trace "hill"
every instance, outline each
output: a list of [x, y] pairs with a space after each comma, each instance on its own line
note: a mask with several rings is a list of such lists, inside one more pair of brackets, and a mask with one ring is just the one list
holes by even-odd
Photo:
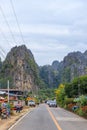
[[13, 47], [9, 53], [8, 53], [4, 62], [1, 62], [1, 58], [0, 61], [0, 88], [7, 88], [7, 80], [11, 81], [10, 82], [10, 88], [14, 88], [16, 89], [29, 91], [33, 91], [37, 92], [39, 88], [46, 88], [44, 87], [52, 88], [56, 88], [61, 83], [70, 82], [76, 77], [82, 76], [87, 74], [87, 51], [83, 52], [85, 53], [77, 52], [73, 52], [64, 57], [63, 61], [60, 62], [56, 60], [54, 61], [53, 61], [52, 65], [50, 65], [38, 66], [31, 51], [28, 49], [27, 49], [25, 45], [23, 45], [21, 46], [16, 47], [18, 46]]
[[4, 65], [1, 66], [0, 75], [0, 81], [1, 85], [0, 87], [6, 88], [7, 86], [7, 81], [9, 78], [10, 84], [10, 88], [13, 88], [21, 90], [32, 91], [36, 91], [40, 88], [42, 83], [43, 83], [40, 78], [39, 75], [39, 70], [38, 66], [35, 61], [32, 53], [29, 49], [27, 49], [25, 45], [21, 45], [23, 46], [18, 46], [17, 48], [17, 46], [12, 48], [11, 50], [7, 55], [5, 60], [2, 64]]
[[80, 76], [85, 75], [87, 74], [87, 51], [86, 51], [83, 53], [82, 53], [78, 51], [79, 52], [74, 52], [70, 53], [66, 56], [64, 57], [63, 61], [59, 62], [60, 61], [53, 61], [52, 65], [47, 65], [40, 67], [40, 75], [43, 80], [47, 85], [48, 83], [48, 87], [59, 87], [57, 86], [61, 83], [70, 82], [75, 78]]

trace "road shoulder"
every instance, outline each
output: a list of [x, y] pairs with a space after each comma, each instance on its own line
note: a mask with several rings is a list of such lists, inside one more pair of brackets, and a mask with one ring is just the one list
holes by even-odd
[[11, 118], [0, 120], [0, 129], [4, 130], [8, 130], [11, 126], [17, 122], [17, 120], [18, 120], [32, 109], [28, 108], [30, 107], [26, 107], [19, 113], [13, 112], [15, 113], [11, 116], [9, 117]]

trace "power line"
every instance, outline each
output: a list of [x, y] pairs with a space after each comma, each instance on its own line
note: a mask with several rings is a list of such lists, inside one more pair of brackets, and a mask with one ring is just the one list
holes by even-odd
[[[0, 53], [1, 55], [5, 60], [6, 53], [0, 45], [0, 51], [1, 49]], [[7, 41], [5, 36], [1, 29], [0, 30], [0, 31], [4, 39]]]
[[2, 8], [1, 7], [0, 5], [0, 10], [5, 20], [6, 25], [8, 26], [9, 30], [14, 42], [16, 43], [15, 38], [11, 29], [6, 17]]
[[1, 57], [2, 56], [5, 60], [5, 53], [1, 46], [0, 47], [1, 52], [0, 50]]
[[6, 53], [0, 45], [0, 48], [4, 54], [5, 56], [6, 54]]
[[0, 31], [3, 37], [7, 43], [11, 46], [11, 45], [6, 37], [6, 36], [0, 27]]
[[22, 39], [23, 43], [25, 43], [21, 29], [19, 24], [17, 16], [15, 10], [13, 3], [13, 1], [11, 0], [10, 1], [12, 8], [16, 21], [19, 31], [20, 35]]
[[0, 45], [0, 51], [1, 49], [0, 53], [5, 60], [6, 53]]
[[5, 58], [5, 57], [2, 52], [0, 52], [0, 56], [4, 58]]
[[[6, 55], [6, 52], [3, 50], [3, 48], [0, 46], [0, 50], [2, 51], [0, 53], [3, 56], [3, 58], [5, 58], [5, 56], [4, 55]], [[2, 32], [1, 28], [0, 31], [4, 39], [6, 40], [6, 38], [3, 32]], [[3, 55], [3, 54], [5, 54]]]

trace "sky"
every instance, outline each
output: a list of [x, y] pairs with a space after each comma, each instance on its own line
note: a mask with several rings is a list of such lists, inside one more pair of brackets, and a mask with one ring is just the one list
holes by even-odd
[[[27, 48], [31, 50], [38, 65], [42, 65], [51, 64], [55, 60], [62, 61], [63, 59], [68, 53], [76, 51], [81, 51], [82, 53], [87, 50], [87, 0], [0, 0], [0, 55], [2, 59], [4, 59], [11, 48], [17, 45], [17, 46], [25, 44]], [[20, 32], [21, 29], [21, 34]]]

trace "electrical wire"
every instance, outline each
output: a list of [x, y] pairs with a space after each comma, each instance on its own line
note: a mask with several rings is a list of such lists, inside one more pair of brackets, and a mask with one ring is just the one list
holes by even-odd
[[20, 27], [16, 13], [13, 3], [13, 1], [11, 0], [10, 1], [12, 8], [16, 21], [19, 31], [20, 35], [22, 39], [23, 43], [25, 43], [22, 32]]
[[2, 35], [6, 42], [7, 43], [11, 46], [11, 45], [6, 37], [6, 36], [0, 27], [0, 31]]
[[1, 57], [2, 56], [5, 60], [5, 53], [1, 46], [0, 47], [1, 52], [0, 50]]
[[0, 45], [0, 48], [4, 54], [5, 56], [6, 54], [6, 53]]
[[[0, 45], [0, 51], [1, 49], [0, 54], [1, 54], [4, 59], [6, 55], [6, 53]], [[0, 31], [4, 39], [7, 41], [7, 40], [1, 28], [0, 27]]]
[[6, 25], [7, 25], [11, 35], [14, 42], [16, 43], [16, 41], [12, 31], [8, 22], [3, 10], [1, 6], [0, 5], [0, 10], [4, 18]]
[[[10, 2], [13, 12], [15, 18], [18, 28], [20, 35], [21, 38], [23, 43], [25, 43], [22, 32], [20, 27], [16, 13], [13, 2], [14, 1], [10, 0]], [[10, 26], [9, 22], [8, 22], [2, 7], [1, 6], [0, 4], [0, 10], [5, 21], [6, 25], [7, 25], [12, 38], [15, 44], [16, 42], [16, 41], [13, 33], [10, 27]], [[7, 43], [11, 46], [11, 45], [5, 35], [1, 28], [0, 27], [0, 31], [3, 37]], [[1, 52], [0, 53], [3, 57], [4, 58], [6, 57], [3, 55], [6, 55], [6, 52], [3, 50], [1, 46], [0, 47]]]

